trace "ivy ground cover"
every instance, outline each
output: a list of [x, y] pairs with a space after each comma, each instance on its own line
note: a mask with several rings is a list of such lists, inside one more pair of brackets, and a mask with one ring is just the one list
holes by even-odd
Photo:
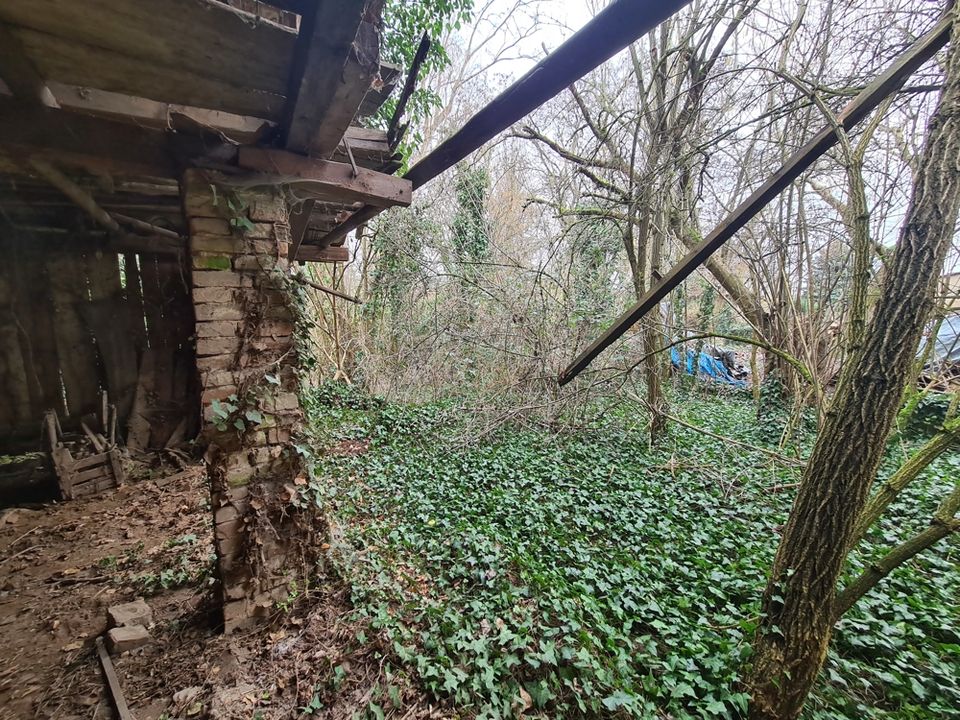
[[[624, 414], [595, 429], [568, 434], [506, 429], [478, 443], [464, 442], [459, 411], [451, 406], [397, 406], [325, 385], [310, 402], [318, 449], [315, 487], [334, 524], [333, 558], [352, 588], [355, 606], [424, 686], [465, 718], [543, 717], [736, 718], [744, 711], [746, 699], [737, 686], [756, 624], [760, 596], [800, 470], [760, 450], [732, 444], [679, 427], [658, 448], [649, 448], [641, 418]], [[960, 718], [960, 629], [958, 544], [955, 538], [899, 570], [870, 594], [840, 622], [827, 666], [804, 714], [808, 718]], [[955, 454], [941, 458], [903, 498], [850, 562], [852, 575], [890, 544], [925, 525], [939, 499], [960, 473], [960, 462]], [[674, 407], [689, 422], [756, 447], [773, 450], [784, 418], [767, 413], [761, 426], [749, 398], [676, 397]], [[908, 440], [891, 449], [885, 472], [890, 472], [910, 449]], [[794, 449], [802, 455], [810, 433]]]

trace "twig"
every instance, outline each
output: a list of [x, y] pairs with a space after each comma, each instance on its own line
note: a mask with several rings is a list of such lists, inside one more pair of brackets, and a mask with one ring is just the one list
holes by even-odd
[[682, 426], [713, 438], [754, 451], [766, 454], [783, 463], [797, 467], [801, 467], [805, 466], [805, 461], [787, 457], [773, 451], [728, 437], [714, 433], [705, 429], [688, 423], [674, 416], [664, 413], [666, 418]]
[[355, 297], [346, 294], [315, 282], [308, 279], [302, 275], [295, 274], [291, 276], [295, 281], [313, 288], [317, 290], [334, 296], [356, 304], [363, 304], [363, 302]]
[[8, 562], [16, 558], [40, 547], [39, 545], [33, 545], [35, 546], [30, 546], [6, 558], [0, 562], [0, 568]]

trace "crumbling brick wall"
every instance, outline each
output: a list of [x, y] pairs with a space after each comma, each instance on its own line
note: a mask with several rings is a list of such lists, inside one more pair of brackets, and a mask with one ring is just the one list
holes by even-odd
[[223, 189], [216, 174], [193, 169], [185, 175], [183, 189], [185, 213], [189, 221], [192, 296], [196, 317], [197, 362], [202, 390], [203, 438], [209, 444], [206, 456], [215, 529], [215, 542], [226, 632], [249, 625], [270, 614], [273, 608], [308, 577], [315, 541], [315, 514], [301, 509], [298, 494], [306, 482], [302, 462], [290, 443], [303, 418], [298, 401], [297, 353], [294, 344], [295, 313], [287, 287], [289, 232], [287, 209], [282, 197], [268, 190], [237, 195]]

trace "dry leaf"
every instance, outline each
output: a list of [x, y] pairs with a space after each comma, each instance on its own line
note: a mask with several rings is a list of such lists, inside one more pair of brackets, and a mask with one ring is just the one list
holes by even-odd
[[531, 696], [522, 686], [520, 689], [520, 699], [522, 707], [521, 706], [520, 714], [522, 714], [528, 710], [533, 706], [533, 701]]

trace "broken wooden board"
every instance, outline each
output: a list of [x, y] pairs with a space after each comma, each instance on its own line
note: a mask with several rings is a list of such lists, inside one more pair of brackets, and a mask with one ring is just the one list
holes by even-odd
[[102, 636], [98, 636], [95, 641], [97, 653], [107, 685], [108, 693], [111, 699], [111, 703], [115, 709], [119, 720], [134, 720], [134, 716], [130, 711], [123, 694], [121, 686], [114, 667], [105, 646], [105, 642]]
[[70, 452], [62, 447], [54, 449], [52, 456], [60, 487], [64, 499], [76, 499], [95, 495], [116, 487], [123, 482], [124, 476], [119, 452], [115, 449], [89, 456], [75, 461]]

